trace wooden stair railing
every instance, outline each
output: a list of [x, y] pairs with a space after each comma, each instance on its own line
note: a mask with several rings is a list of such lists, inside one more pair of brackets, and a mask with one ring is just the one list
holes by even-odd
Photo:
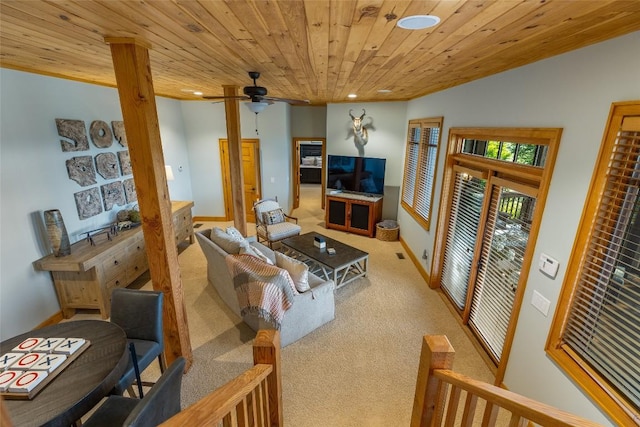
[[601, 425], [493, 385], [472, 379], [452, 371], [454, 350], [445, 335], [426, 335], [423, 340], [411, 423], [411, 427], [460, 426], [480, 425], [486, 427], [499, 425], [526, 426], [535, 423], [541, 426], [566, 427], [602, 427]]
[[254, 340], [253, 349], [254, 366], [250, 369], [208, 395], [194, 404], [184, 409], [160, 426], [165, 427], [180, 427], [188, 425], [206, 426], [243, 427], [247, 426], [262, 427], [283, 427], [281, 371], [280, 354], [280, 339], [279, 332], [272, 330], [260, 330]]

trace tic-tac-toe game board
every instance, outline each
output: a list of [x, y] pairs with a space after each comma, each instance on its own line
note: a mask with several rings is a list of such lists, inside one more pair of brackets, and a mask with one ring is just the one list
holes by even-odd
[[0, 394], [6, 399], [31, 399], [90, 346], [90, 341], [80, 338], [39, 338], [35, 337], [26, 339], [9, 352], [0, 356]]

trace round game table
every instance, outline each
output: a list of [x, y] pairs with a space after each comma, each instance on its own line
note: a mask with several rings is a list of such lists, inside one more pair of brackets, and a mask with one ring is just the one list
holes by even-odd
[[112, 389], [125, 370], [129, 355], [125, 333], [120, 327], [110, 322], [97, 320], [83, 320], [66, 322], [30, 331], [0, 343], [0, 355], [8, 353], [21, 342], [30, 337], [51, 338], [81, 338], [90, 341], [90, 346], [63, 370], [36, 395], [30, 400], [19, 400], [3, 399], [14, 426], [69, 426], [78, 420], [100, 402]]

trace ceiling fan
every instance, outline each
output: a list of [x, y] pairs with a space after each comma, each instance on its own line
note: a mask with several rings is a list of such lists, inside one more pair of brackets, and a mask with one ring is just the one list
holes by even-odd
[[203, 96], [204, 99], [216, 100], [217, 99], [237, 99], [251, 101], [250, 103], [246, 104], [249, 109], [256, 114], [264, 110], [265, 107], [275, 102], [286, 102], [292, 105], [305, 105], [309, 104], [309, 100], [300, 100], [284, 98], [271, 97], [267, 96], [268, 90], [264, 87], [258, 86], [256, 81], [260, 76], [260, 72], [254, 71], [249, 71], [248, 74], [251, 79], [253, 79], [253, 86], [247, 86], [243, 88], [244, 95], [230, 96]]

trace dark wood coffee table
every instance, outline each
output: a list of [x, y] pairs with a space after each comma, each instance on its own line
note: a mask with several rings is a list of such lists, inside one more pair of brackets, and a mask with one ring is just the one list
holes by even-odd
[[[359, 278], [367, 275], [369, 253], [365, 252], [315, 232], [311, 232], [281, 240], [281, 251], [286, 254], [307, 264], [311, 272], [328, 280], [333, 280], [337, 289]], [[327, 247], [321, 250], [314, 245], [314, 239], [317, 236], [324, 238]], [[331, 255], [327, 252], [326, 248], [335, 248], [335, 254]]]

